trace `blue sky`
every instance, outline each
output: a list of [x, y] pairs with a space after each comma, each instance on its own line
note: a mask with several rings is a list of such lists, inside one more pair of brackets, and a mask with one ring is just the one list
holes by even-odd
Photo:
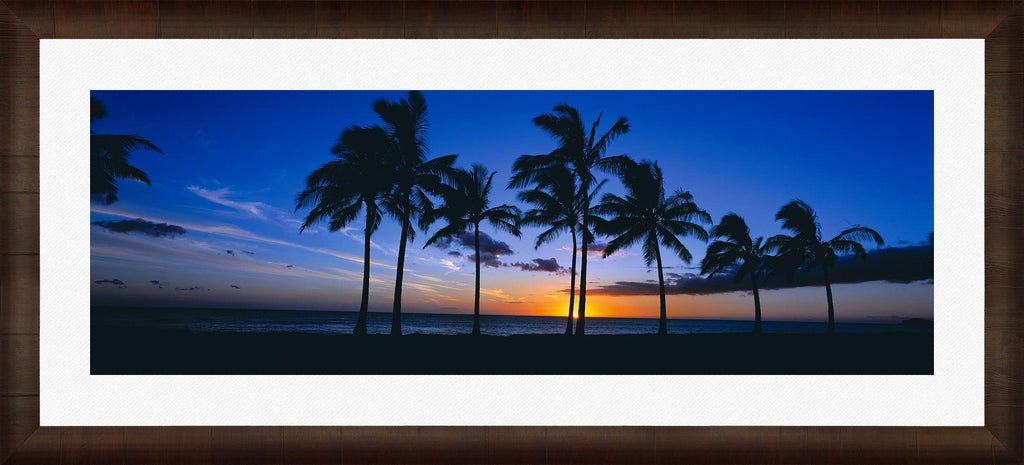
[[[294, 212], [294, 199], [309, 172], [331, 159], [330, 149], [346, 126], [378, 123], [370, 105], [377, 99], [403, 99], [405, 92], [94, 91], [92, 95], [105, 103], [109, 116], [92, 124], [94, 133], [138, 134], [157, 144], [165, 153], [138, 152], [131, 163], [148, 173], [154, 185], [120, 181], [120, 200], [110, 206], [92, 203], [92, 222], [136, 219], [181, 226], [186, 234], [154, 237], [136, 232], [126, 233], [92, 225], [92, 293], [96, 304], [357, 310], [362, 257], [362, 219], [345, 231], [330, 233], [322, 226], [298, 233], [305, 211]], [[890, 248], [922, 244], [933, 230], [933, 112], [931, 91], [639, 91], [635, 92], [591, 91], [424, 91], [428, 106], [430, 156], [459, 154], [458, 167], [480, 162], [497, 172], [492, 204], [517, 203], [514, 191], [504, 189], [513, 160], [519, 155], [547, 153], [555, 144], [531, 119], [563, 101], [578, 108], [588, 125], [603, 111], [603, 129], [621, 115], [628, 117], [633, 129], [612, 144], [609, 153], [659, 161], [669, 189], [684, 188], [717, 220], [730, 211], [744, 216], [755, 236], [783, 233], [773, 216], [781, 205], [800, 198], [818, 211], [824, 235], [831, 237], [852, 224], [864, 224], [880, 232]], [[523, 239], [485, 229], [514, 253], [500, 256], [501, 266], [483, 268], [483, 313], [565, 315], [567, 274], [527, 270], [534, 259], [556, 260], [559, 266], [569, 267], [568, 237], [533, 250], [537, 229], [525, 229]], [[409, 311], [472, 312], [473, 266], [463, 257], [448, 253], [461, 249], [421, 248], [427, 236], [421, 232], [408, 251], [404, 308]], [[874, 281], [835, 285], [838, 321], [886, 319], [932, 315], [931, 281], [900, 283]], [[646, 283], [654, 277], [635, 249], [607, 258], [591, 259], [588, 316], [657, 316], [657, 295], [616, 295], [616, 283]], [[694, 295], [682, 291], [669, 296], [669, 317], [749, 318], [753, 310], [749, 293], [739, 292]], [[397, 222], [385, 220], [374, 238], [370, 310], [390, 311], [399, 229]], [[763, 292], [764, 319], [824, 319], [824, 290], [814, 285]], [[686, 239], [695, 261], [688, 265], [666, 253], [666, 264], [681, 284], [703, 256], [705, 243]], [[611, 178], [606, 191], [621, 193], [620, 183]]]

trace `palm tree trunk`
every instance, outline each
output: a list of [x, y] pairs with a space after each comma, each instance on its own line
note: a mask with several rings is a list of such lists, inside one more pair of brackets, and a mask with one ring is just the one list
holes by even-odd
[[589, 206], [585, 208], [582, 226], [581, 268], [580, 281], [580, 292], [578, 312], [578, 321], [576, 325], [576, 330], [575, 335], [580, 336], [585, 335], [585, 319], [586, 297], [587, 273], [587, 252], [588, 248], [587, 233], [587, 217], [589, 213]]
[[403, 221], [397, 265], [397, 270], [394, 297], [391, 336], [400, 336], [402, 333], [401, 320], [401, 309], [402, 285], [404, 270], [404, 264], [407, 239], [410, 226], [409, 218], [405, 217]]
[[475, 271], [476, 275], [475, 280], [475, 294], [474, 317], [472, 335], [480, 335], [480, 256], [479, 233], [479, 224], [475, 224], [475, 229], [474, 233], [475, 237]]
[[575, 294], [575, 278], [576, 266], [577, 244], [576, 233], [575, 228], [570, 228], [573, 242], [572, 253], [572, 258], [570, 272], [571, 276], [570, 283], [570, 296], [566, 330], [564, 335], [572, 335], [573, 331], [573, 318]]
[[754, 299], [755, 313], [755, 318], [754, 322], [753, 333], [758, 334], [762, 332], [761, 309], [759, 294], [759, 292], [755, 278], [751, 277], [751, 281]]
[[352, 334], [361, 335], [365, 335], [367, 331], [367, 323], [368, 301], [369, 288], [371, 241], [371, 228], [370, 205], [367, 203], [367, 210], [366, 227], [364, 231], [364, 253], [363, 276], [361, 302], [357, 322]]
[[833, 298], [827, 267], [823, 266], [824, 276], [828, 306], [828, 316], [827, 333], [831, 334], [834, 333], [835, 329], [834, 313]]
[[656, 246], [656, 256], [658, 272], [660, 296], [660, 311], [658, 335], [667, 335], [667, 313], [666, 296], [663, 271], [662, 259], [660, 251], [660, 246]]

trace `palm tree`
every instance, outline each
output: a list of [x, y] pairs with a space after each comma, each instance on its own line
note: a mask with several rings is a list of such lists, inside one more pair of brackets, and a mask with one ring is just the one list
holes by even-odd
[[511, 234], [517, 237], [521, 235], [518, 225], [521, 213], [518, 208], [506, 204], [489, 208], [489, 197], [495, 172], [489, 172], [483, 164], [474, 164], [471, 170], [458, 170], [453, 177], [453, 183], [445, 188], [443, 195], [444, 203], [430, 214], [430, 219], [441, 217], [449, 223], [439, 230], [425, 243], [424, 248], [442, 239], [456, 238], [471, 228], [474, 234], [475, 260], [475, 290], [473, 335], [480, 335], [479, 319], [480, 315], [480, 224], [485, 221], [497, 229]]
[[383, 210], [402, 224], [398, 256], [393, 308], [391, 335], [401, 335], [401, 307], [404, 266], [407, 242], [414, 238], [413, 221], [417, 221], [422, 230], [429, 224], [428, 215], [423, 215], [434, 207], [430, 195], [440, 195], [442, 183], [450, 178], [457, 155], [449, 155], [427, 160], [426, 155], [427, 150], [426, 137], [427, 123], [426, 119], [427, 105], [421, 93], [410, 90], [408, 98], [393, 102], [382, 99], [374, 102], [373, 109], [381, 119], [394, 149], [395, 170], [392, 174], [393, 190], [380, 200]]
[[622, 248], [641, 243], [643, 256], [647, 265], [657, 262], [660, 297], [660, 309], [659, 334], [667, 334], [667, 313], [661, 244], [674, 251], [679, 258], [688, 264], [693, 256], [678, 238], [689, 236], [704, 241], [708, 241], [708, 234], [702, 224], [711, 225], [711, 216], [695, 204], [691, 193], [679, 190], [666, 199], [663, 175], [657, 163], [644, 160], [639, 163], [628, 163], [621, 176], [622, 182], [627, 191], [625, 198], [612, 194], [605, 194], [602, 198], [602, 203], [594, 208], [595, 213], [612, 216], [596, 222], [596, 232], [613, 237], [606, 246], [603, 256], [607, 257]]
[[[151, 150], [159, 153], [163, 153], [159, 148], [147, 139], [134, 135], [110, 134], [97, 134], [91, 133], [90, 138], [91, 147], [90, 168], [91, 172], [90, 195], [106, 204], [111, 204], [117, 200], [117, 189], [116, 180], [125, 179], [139, 181], [151, 186], [151, 182], [147, 174], [138, 168], [128, 163], [131, 153], [140, 150]], [[96, 98], [90, 98], [90, 123], [107, 116], [104, 104]]]
[[742, 217], [733, 212], [724, 216], [711, 232], [711, 237], [725, 239], [714, 241], [708, 246], [706, 254], [701, 263], [701, 274], [707, 274], [710, 280], [716, 273], [733, 270], [735, 282], [739, 282], [746, 278], [750, 279], [753, 294], [755, 314], [753, 332], [762, 333], [762, 322], [758, 283], [768, 272], [770, 246], [763, 244], [763, 237], [751, 238], [749, 228]]
[[801, 200], [794, 200], [780, 208], [775, 219], [783, 221], [782, 227], [792, 232], [792, 236], [778, 235], [768, 240], [770, 248], [778, 251], [779, 256], [792, 258], [806, 272], [818, 266], [822, 267], [828, 306], [828, 318], [827, 333], [834, 333], [834, 308], [829, 271], [836, 263], [839, 255], [851, 253], [862, 259], [866, 258], [866, 252], [860, 241], [873, 241], [880, 246], [884, 244], [882, 237], [875, 230], [859, 225], [848, 228], [828, 241], [822, 241], [821, 227], [817, 215], [811, 207]]
[[[535, 178], [536, 185], [533, 189], [517, 194], [520, 200], [537, 206], [524, 214], [521, 224], [548, 227], [536, 238], [535, 249], [541, 245], [555, 239], [564, 231], [568, 231], [572, 239], [572, 255], [570, 271], [570, 287], [568, 313], [565, 334], [570, 336], [573, 331], [573, 321], [575, 290], [576, 258], [578, 250], [577, 233], [582, 226], [582, 200], [591, 201], [606, 181], [600, 183], [585, 197], [577, 191], [577, 184], [572, 172], [563, 166], [558, 166], [544, 171]], [[588, 244], [593, 241], [592, 235], [587, 230]]]
[[[518, 157], [513, 166], [513, 176], [509, 183], [509, 188], [523, 188], [535, 182], [545, 170], [560, 167], [568, 167], [579, 184], [577, 192], [582, 196], [588, 195], [596, 181], [594, 169], [617, 174], [628, 158], [624, 155], [605, 156], [608, 146], [615, 138], [629, 132], [630, 126], [626, 117], [621, 117], [600, 136], [596, 135], [602, 115], [592, 124], [588, 135], [578, 110], [565, 103], [555, 106], [552, 113], [546, 113], [534, 118], [533, 123], [557, 140], [558, 147], [549, 153], [541, 155], [525, 155]], [[576, 331], [577, 335], [585, 335], [586, 290], [587, 284], [587, 253], [590, 239], [584, 234], [581, 247], [579, 315]], [[585, 197], [581, 203], [582, 215], [581, 231], [588, 230], [591, 203]]]
[[359, 335], [366, 335], [370, 270], [370, 255], [371, 237], [380, 225], [382, 213], [379, 201], [392, 189], [393, 153], [390, 140], [386, 132], [378, 126], [366, 127], [353, 126], [342, 132], [337, 143], [331, 148], [336, 159], [323, 165], [307, 176], [305, 189], [296, 196], [296, 211], [309, 206], [313, 207], [300, 228], [300, 233], [318, 222], [327, 222], [330, 231], [338, 231], [353, 222], [361, 211], [365, 212], [363, 275], [361, 300], [358, 318], [352, 333]]

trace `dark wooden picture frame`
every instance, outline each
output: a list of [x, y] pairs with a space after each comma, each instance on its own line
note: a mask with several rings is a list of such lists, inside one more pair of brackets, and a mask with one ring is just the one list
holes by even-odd
[[[1024, 272], [1024, 167], [1024, 0], [958, 1], [921, 0], [817, 1], [774, 0], [758, 1], [421, 1], [367, 2], [343, 1], [0, 0], [0, 463], [416, 463], [961, 463], [970, 464], [1021, 463], [1024, 458]], [[39, 42], [43, 38], [985, 38], [985, 120], [985, 427], [977, 427], [543, 427], [39, 427]]]

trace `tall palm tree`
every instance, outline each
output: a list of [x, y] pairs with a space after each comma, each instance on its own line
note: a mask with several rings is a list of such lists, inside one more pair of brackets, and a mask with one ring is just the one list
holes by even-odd
[[[573, 321], [577, 256], [578, 248], [577, 233], [582, 227], [583, 201], [592, 201], [605, 181], [600, 182], [586, 197], [577, 191], [577, 184], [572, 172], [564, 166], [557, 166], [541, 172], [535, 180], [536, 184], [533, 189], [521, 192], [517, 195], [520, 200], [537, 206], [524, 214], [520, 224], [526, 225], [548, 227], [536, 238], [535, 249], [541, 245], [556, 239], [563, 231], [568, 231], [572, 240], [572, 254], [570, 272], [570, 287], [568, 313], [565, 334], [570, 336], [573, 331]], [[592, 233], [586, 231], [588, 244], [593, 241]]]
[[379, 202], [392, 188], [393, 152], [390, 139], [385, 131], [378, 126], [366, 127], [353, 126], [342, 132], [337, 143], [331, 148], [336, 159], [323, 165], [307, 176], [305, 189], [296, 196], [296, 211], [309, 206], [313, 207], [300, 228], [300, 233], [316, 223], [327, 222], [330, 231], [338, 231], [353, 222], [362, 210], [365, 215], [363, 274], [361, 301], [357, 322], [353, 330], [356, 335], [366, 335], [369, 290], [371, 237], [380, 225], [382, 213]]
[[864, 226], [858, 225], [845, 229], [838, 235], [826, 241], [822, 239], [821, 226], [816, 213], [811, 207], [801, 200], [793, 200], [781, 208], [776, 215], [776, 221], [781, 220], [783, 228], [792, 232], [791, 236], [779, 235], [768, 240], [770, 248], [778, 251], [780, 257], [792, 257], [806, 272], [819, 266], [822, 268], [828, 306], [828, 316], [827, 333], [833, 333], [835, 328], [833, 298], [829, 270], [837, 263], [838, 256], [851, 253], [862, 259], [866, 258], [866, 252], [860, 241], [873, 241], [880, 246], [884, 244], [882, 237], [874, 230]]
[[[534, 118], [533, 123], [554, 138], [559, 145], [548, 154], [519, 156], [513, 166], [513, 175], [509, 183], [509, 188], [523, 188], [535, 182], [545, 170], [557, 167], [568, 167], [579, 184], [577, 192], [584, 196], [589, 194], [596, 183], [595, 170], [617, 174], [627, 159], [626, 155], [606, 156], [607, 147], [615, 138], [629, 132], [630, 126], [626, 117], [620, 117], [609, 129], [599, 136], [597, 132], [601, 119], [601, 114], [590, 127], [589, 135], [577, 109], [565, 104], [554, 106], [553, 112], [540, 115]], [[584, 234], [581, 246], [579, 316], [576, 331], [577, 335], [585, 335], [586, 290], [587, 284], [587, 251], [591, 241]], [[581, 231], [587, 231], [591, 205], [589, 199], [581, 201], [582, 215]]]
[[443, 218], [447, 221], [447, 225], [440, 229], [424, 244], [424, 248], [442, 239], [450, 239], [455, 238], [472, 229], [474, 236], [475, 264], [475, 289], [473, 335], [480, 335], [480, 267], [481, 263], [480, 248], [480, 224], [485, 221], [497, 229], [519, 237], [522, 235], [518, 226], [521, 213], [518, 208], [505, 204], [491, 208], [489, 197], [495, 172], [489, 172], [484, 165], [477, 163], [472, 166], [471, 170], [458, 170], [453, 177], [453, 182], [443, 192], [444, 203], [430, 214], [430, 219]]
[[701, 225], [711, 225], [711, 216], [694, 204], [692, 194], [678, 189], [673, 195], [666, 197], [663, 175], [656, 162], [644, 161], [638, 163], [628, 163], [621, 176], [622, 182], [627, 191], [625, 198], [612, 194], [605, 194], [602, 198], [602, 203], [594, 208], [595, 214], [610, 215], [608, 219], [596, 220], [596, 233], [612, 236], [602, 255], [607, 257], [619, 249], [640, 243], [646, 264], [657, 263], [660, 297], [659, 334], [667, 334], [667, 320], [666, 297], [661, 249], [662, 245], [668, 247], [684, 262], [689, 263], [693, 256], [678, 237], [693, 237], [706, 242], [708, 238], [708, 231]]
[[448, 155], [427, 160], [426, 155], [427, 105], [421, 93], [411, 90], [406, 98], [396, 102], [383, 99], [373, 103], [373, 110], [380, 118], [394, 148], [395, 170], [392, 176], [393, 190], [379, 202], [384, 211], [402, 224], [398, 256], [393, 308], [391, 335], [401, 335], [401, 307], [405, 257], [407, 242], [414, 238], [413, 221], [424, 230], [429, 222], [427, 213], [434, 207], [430, 195], [440, 195], [442, 183], [450, 178], [457, 155]]
[[[133, 152], [140, 150], [150, 150], [159, 153], [163, 153], [159, 148], [147, 139], [134, 135], [112, 134], [90, 134], [91, 151], [90, 162], [91, 179], [90, 184], [90, 195], [105, 204], [110, 204], [116, 202], [118, 189], [116, 183], [117, 179], [125, 179], [139, 181], [151, 186], [151, 182], [147, 174], [138, 168], [128, 163], [129, 158]], [[96, 98], [90, 98], [90, 123], [107, 116], [104, 104]]]
[[734, 271], [734, 282], [739, 282], [749, 277], [753, 294], [755, 315], [753, 333], [762, 333], [762, 318], [758, 284], [760, 279], [768, 273], [770, 245], [763, 244], [763, 237], [751, 238], [749, 228], [742, 217], [732, 212], [724, 216], [718, 224], [713, 227], [710, 237], [724, 239], [714, 241], [708, 246], [706, 254], [701, 263], [701, 274], [707, 274], [708, 280], [717, 273], [725, 271]]

